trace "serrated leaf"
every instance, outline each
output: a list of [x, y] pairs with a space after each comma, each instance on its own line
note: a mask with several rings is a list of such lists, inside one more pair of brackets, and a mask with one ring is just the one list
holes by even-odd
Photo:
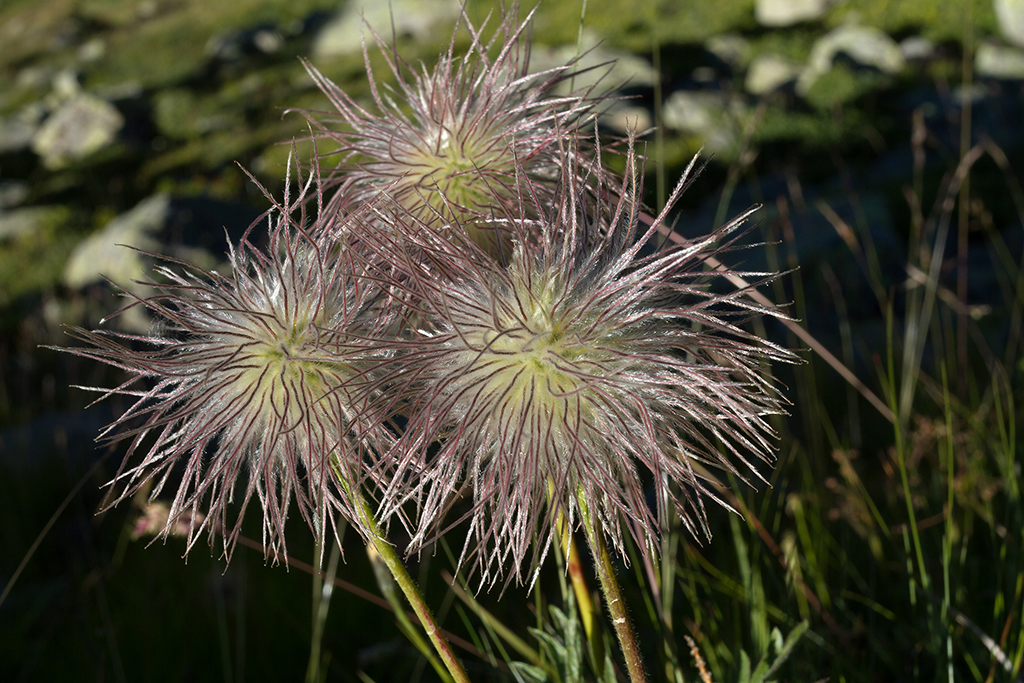
[[786, 638], [775, 661], [765, 673], [765, 678], [772, 676], [783, 663], [787, 660], [798, 641], [809, 628], [809, 622], [805, 620], [796, 626]]
[[508, 664], [513, 673], [528, 683], [550, 683], [551, 679], [543, 669], [524, 662], [515, 661]]
[[540, 643], [550, 657], [560, 664], [564, 663], [566, 656], [566, 648], [560, 641], [553, 636], [537, 629], [530, 629], [531, 633]]

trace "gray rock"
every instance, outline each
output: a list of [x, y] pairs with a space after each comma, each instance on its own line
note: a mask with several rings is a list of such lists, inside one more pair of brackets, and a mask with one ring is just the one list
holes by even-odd
[[1024, 79], [1024, 51], [1011, 47], [1002, 46], [989, 42], [982, 42], [978, 47], [975, 53], [975, 71], [978, 76], [1001, 79]]
[[67, 261], [62, 279], [64, 284], [71, 288], [81, 288], [87, 285], [103, 281], [104, 275], [123, 287], [144, 277], [149, 269], [140, 253], [124, 246], [160, 253], [162, 247], [158, 234], [168, 222], [171, 204], [170, 195], [161, 193], [148, 198], [128, 212], [113, 219], [103, 229], [82, 241], [72, 252]]
[[[152, 287], [137, 283], [149, 276], [155, 261], [135, 249], [158, 253], [164, 249], [158, 236], [169, 220], [171, 212], [171, 200], [168, 194], [159, 194], [146, 199], [130, 211], [115, 218], [100, 231], [87, 238], [77, 245], [66, 262], [62, 280], [67, 287], [76, 289], [104, 282], [106, 277], [120, 288], [137, 296], [144, 296], [156, 293]], [[134, 307], [117, 316], [116, 323], [121, 329], [132, 331], [144, 331], [151, 325], [147, 315], [140, 307]]]
[[[149, 197], [127, 212], [115, 218], [99, 231], [86, 238], [73, 250], [66, 263], [61, 281], [70, 288], [79, 288], [102, 283], [108, 278], [120, 287], [139, 295], [153, 292], [152, 288], [132, 281], [148, 281], [154, 277], [153, 268], [161, 260], [155, 255], [166, 255], [208, 270], [221, 267], [228, 242], [236, 243], [245, 230], [257, 218], [259, 211], [251, 207], [223, 202], [204, 197], [175, 197], [161, 193]], [[117, 317], [118, 325], [124, 329], [139, 330], [146, 329], [148, 323], [142, 310], [132, 309], [135, 313]]]
[[836, 29], [821, 38], [813, 45], [806, 68], [800, 77], [797, 86], [797, 91], [802, 94], [806, 93], [817, 78], [830, 70], [837, 56], [842, 54], [861, 66], [871, 67], [887, 74], [896, 74], [905, 67], [905, 61], [898, 45], [886, 34], [875, 28], [855, 25], [847, 25]]
[[567, 45], [555, 48], [534, 47], [531, 53], [530, 70], [535, 73], [563, 66], [575, 59], [579, 51], [579, 59], [575, 66], [578, 73], [569, 81], [564, 81], [555, 88], [555, 93], [566, 94], [572, 89], [596, 87], [599, 92], [607, 92], [627, 86], [632, 87], [652, 87], [659, 76], [648, 60], [631, 53], [604, 47], [597, 36], [591, 32], [585, 30], [580, 48], [575, 45]]
[[0, 243], [19, 239], [37, 233], [52, 215], [52, 207], [30, 207], [7, 212], [0, 211]]
[[627, 100], [619, 100], [613, 102], [599, 114], [598, 121], [599, 129], [604, 132], [611, 131], [620, 135], [625, 135], [629, 130], [641, 134], [653, 128], [653, 117], [647, 107], [631, 103]]
[[364, 32], [364, 20], [382, 36], [390, 37], [392, 20], [396, 34], [411, 35], [420, 40], [429, 38], [437, 24], [449, 24], [459, 16], [461, 5], [460, 0], [393, 0], [389, 3], [366, 0], [349, 0], [336, 16], [326, 23], [313, 40], [312, 53], [314, 58], [336, 57], [361, 52]]
[[52, 95], [59, 101], [68, 100], [81, 93], [81, 87], [79, 79], [79, 74], [74, 68], [65, 68], [55, 74], [52, 83]]
[[33, 150], [43, 158], [44, 165], [52, 169], [60, 168], [76, 160], [84, 158], [112, 143], [124, 123], [124, 118], [114, 106], [107, 102], [87, 94], [79, 94], [63, 104], [43, 122], [32, 141]]
[[764, 95], [796, 81], [803, 67], [780, 55], [768, 53], [759, 55], [750, 63], [745, 81], [745, 90], [754, 95]]
[[737, 139], [737, 122], [744, 114], [743, 106], [739, 99], [720, 91], [696, 91], [680, 90], [671, 94], [666, 100], [662, 108], [662, 117], [665, 127], [702, 138], [710, 151], [727, 149], [733, 146]]
[[994, 0], [994, 8], [1000, 30], [1007, 40], [1019, 46], [1024, 48], [1024, 0]]
[[751, 50], [748, 40], [739, 34], [725, 34], [709, 38], [704, 45], [705, 49], [735, 70], [739, 70], [743, 68], [750, 62]]
[[207, 54], [215, 59], [225, 62], [236, 62], [254, 54], [271, 54], [280, 50], [284, 44], [284, 37], [276, 25], [263, 23], [246, 28], [227, 31], [213, 36], [208, 40], [205, 50]]
[[276, 30], [263, 29], [256, 32], [253, 38], [253, 42], [257, 49], [264, 54], [270, 54], [275, 53], [280, 50], [284, 43], [284, 38], [280, 32]]
[[662, 107], [662, 114], [664, 125], [670, 129], [691, 133], [702, 133], [713, 128], [716, 122], [721, 116], [724, 109], [724, 99], [719, 92], [703, 91], [676, 91], [667, 98]]
[[700, 66], [692, 70], [690, 77], [694, 82], [698, 83], [702, 87], [710, 86], [718, 81], [718, 75], [714, 68], [707, 66]]
[[17, 152], [29, 148], [38, 129], [41, 112], [38, 108], [26, 108], [5, 119], [0, 119], [0, 154]]
[[828, 11], [829, 0], [757, 0], [755, 7], [755, 18], [760, 25], [775, 27], [788, 26], [805, 21], [819, 19]]
[[79, 47], [76, 53], [77, 59], [82, 62], [93, 62], [103, 57], [106, 52], [106, 42], [101, 38], [95, 37]]
[[23, 88], [41, 89], [49, 87], [52, 82], [54, 71], [52, 67], [44, 65], [34, 65], [23, 68], [19, 71], [15, 81], [16, 87]]
[[159, 3], [155, 0], [144, 0], [137, 5], [136, 16], [143, 21], [148, 20], [156, 16], [160, 8]]
[[29, 192], [29, 187], [26, 183], [18, 181], [0, 181], [0, 209], [9, 209], [17, 206], [23, 203], [28, 196]]
[[912, 36], [905, 39], [899, 43], [899, 49], [905, 61], [925, 61], [935, 56], [935, 47], [933, 43], [926, 38], [919, 36]]

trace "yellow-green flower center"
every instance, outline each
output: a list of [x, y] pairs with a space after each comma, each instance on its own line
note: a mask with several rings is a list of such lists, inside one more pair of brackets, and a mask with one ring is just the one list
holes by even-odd
[[502, 140], [480, 135], [469, 136], [462, 140], [441, 128], [432, 135], [436, 144], [419, 148], [416, 153], [407, 159], [408, 171], [402, 182], [410, 191], [401, 194], [404, 207], [428, 224], [436, 221], [439, 215], [444, 223], [453, 221], [462, 225], [476, 244], [493, 255], [498, 255], [498, 241], [493, 226], [480, 224], [479, 214], [486, 214], [502, 196], [508, 181], [502, 181], [500, 177], [513, 178], [515, 169], [515, 159], [508, 145]]
[[[460, 338], [467, 346], [460, 355], [468, 370], [457, 385], [471, 390], [472, 402], [478, 406], [489, 402], [495, 428], [500, 424], [519, 423], [531, 426], [569, 424], [596, 424], [594, 382], [602, 383], [621, 366], [621, 362], [594, 340], [581, 338], [579, 321], [569, 322], [560, 314], [556, 297], [559, 290], [556, 282], [534, 282], [532, 297], [521, 291], [517, 304], [507, 308], [508, 314], [496, 316], [498, 324], [462, 329]], [[540, 433], [526, 435], [542, 438]]]
[[288, 329], [264, 330], [258, 341], [245, 347], [238, 364], [242, 368], [232, 380], [237, 392], [248, 396], [253, 410], [258, 411], [257, 419], [264, 424], [279, 419], [286, 429], [312, 417], [312, 412], [327, 410], [323, 400], [353, 374], [351, 369], [316, 344], [315, 330], [309, 323], [295, 323]]

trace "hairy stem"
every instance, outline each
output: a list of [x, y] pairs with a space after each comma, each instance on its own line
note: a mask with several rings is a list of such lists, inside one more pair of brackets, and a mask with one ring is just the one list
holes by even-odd
[[418, 618], [428, 637], [455, 683], [471, 683], [462, 663], [455, 655], [446, 637], [434, 618], [433, 614], [395, 549], [387, 540], [361, 490], [347, 485], [345, 479], [339, 475], [338, 480], [353, 498], [358, 516], [368, 532], [369, 540], [398, 585]]
[[364, 498], [359, 496], [360, 513], [370, 532], [370, 539], [379, 555], [401, 589], [420, 621], [428, 637], [456, 683], [469, 683], [469, 678], [461, 662], [455, 655], [418, 588], [392, 545], [387, 541]]
[[394, 578], [388, 570], [387, 566], [374, 544], [366, 545], [366, 551], [382, 594], [391, 606], [400, 628], [413, 645], [423, 654], [441, 679], [447, 683], [451, 683], [452, 679], [445, 666], [430, 648], [401, 605], [401, 600], [396, 591]]
[[621, 648], [628, 672], [630, 683], [646, 683], [647, 679], [643, 666], [642, 658], [635, 634], [628, 616], [614, 569], [598, 520], [592, 516], [581, 491], [578, 496], [585, 528], [605, 600]]
[[595, 618], [594, 604], [583, 571], [582, 563], [577, 544], [574, 539], [573, 533], [563, 515], [559, 514], [559, 525], [561, 536], [562, 553], [565, 558], [567, 572], [570, 578], [577, 605], [596, 670], [601, 671], [605, 661], [603, 638]]

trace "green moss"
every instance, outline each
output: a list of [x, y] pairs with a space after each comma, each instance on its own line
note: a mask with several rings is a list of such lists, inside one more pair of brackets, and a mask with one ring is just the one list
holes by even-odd
[[183, 167], [195, 165], [208, 170], [212, 167], [221, 165], [246, 149], [242, 141], [221, 135], [218, 140], [209, 141], [205, 140], [196, 140], [147, 161], [140, 169], [139, 175], [144, 179], [151, 180], [161, 175]]
[[186, 140], [217, 130], [244, 128], [246, 123], [242, 107], [236, 102], [225, 102], [223, 97], [203, 97], [184, 89], [172, 89], [156, 93], [154, 97], [153, 110], [154, 121], [160, 133], [170, 138]]
[[337, 4], [326, 0], [239, 0], [235, 2], [210, 2], [206, 0], [183, 0], [172, 5], [166, 5], [151, 18], [114, 27], [107, 35], [109, 45], [106, 55], [100, 60], [90, 78], [95, 84], [102, 85], [133, 81], [147, 88], [175, 84], [196, 73], [208, 60], [207, 45], [212, 38], [225, 32], [265, 22], [283, 24], [307, 16], [315, 10], [333, 10]]
[[69, 208], [60, 206], [45, 209], [39, 216], [31, 233], [0, 243], [0, 305], [5, 305], [20, 296], [33, 292], [44, 291], [55, 286], [59, 283], [67, 257], [78, 241], [79, 236], [67, 229], [72, 214]]
[[790, 111], [778, 106], [768, 107], [752, 137], [754, 142], [761, 143], [785, 140], [797, 141], [806, 149], [813, 149], [836, 143], [846, 138], [856, 135], [862, 125], [860, 117], [851, 111], [845, 112], [841, 122], [827, 112], [811, 113]]
[[884, 82], [884, 77], [877, 73], [865, 70], [855, 70], [842, 63], [837, 63], [827, 72], [818, 77], [813, 83], [805, 96], [806, 101], [817, 109], [826, 110], [838, 105], [849, 103], [880, 85]]
[[749, 39], [752, 54], [775, 54], [780, 55], [798, 63], [806, 63], [810, 54], [812, 46], [821, 36], [821, 32], [813, 30], [805, 26], [799, 26], [791, 28], [769, 31]]
[[12, 114], [26, 105], [38, 100], [41, 93], [33, 88], [17, 87], [13, 78], [5, 74], [0, 73], [0, 117]]
[[[605, 39], [608, 45], [642, 53], [651, 51], [653, 31], [661, 44], [684, 43], [699, 43], [717, 34], [756, 28], [753, 16], [754, 0], [717, 0], [713, 2], [674, 2], [670, 0], [639, 0], [631, 4], [626, 12], [620, 0], [588, 0], [584, 26]], [[579, 26], [581, 2], [541, 2], [535, 29], [536, 39], [543, 44], [568, 44], [575, 43]]]
[[851, 20], [878, 28], [888, 33], [917, 32], [929, 39], [938, 42], [963, 40], [968, 17], [973, 19], [975, 37], [999, 32], [991, 0], [858, 0], [854, 2], [840, 3], [825, 19], [829, 26], [834, 27]]
[[188, 90], [172, 89], [155, 93], [153, 101], [153, 118], [159, 132], [167, 137], [179, 139], [187, 139], [196, 135], [196, 128], [195, 123], [197, 98]]
[[[698, 154], [704, 145], [704, 141], [696, 136], [683, 136], [673, 137], [669, 136], [665, 141], [663, 162], [666, 169], [673, 171], [669, 177], [675, 176], [673, 172], [681, 170], [686, 166], [694, 156]], [[653, 146], [648, 149], [649, 154], [654, 150]], [[721, 155], [717, 152], [715, 158], [720, 159]]]
[[20, 1], [0, 3], [0, 42], [4, 46], [0, 50], [0, 69], [13, 67], [21, 64], [35, 55], [47, 53], [53, 37], [73, 15], [74, 3], [70, 0], [50, 0], [43, 2], [20, 0]]

